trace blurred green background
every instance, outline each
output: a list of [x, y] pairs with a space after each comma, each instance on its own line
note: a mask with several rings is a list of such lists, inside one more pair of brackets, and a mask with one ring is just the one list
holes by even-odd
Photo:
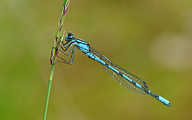
[[[65, 32], [73, 32], [75, 36], [88, 42], [94, 48], [102, 52], [113, 61], [129, 71], [135, 74], [147, 82], [150, 89], [154, 92], [168, 99], [173, 104], [170, 108], [166, 106], [149, 96], [147, 97], [133, 93], [121, 86], [107, 74], [100, 64], [90, 59], [78, 50], [76, 50], [74, 63], [72, 66], [60, 63], [56, 63], [47, 119], [50, 120], [136, 120], [142, 119], [147, 120], [168, 120], [172, 119], [179, 120], [192, 120], [192, 86], [192, 52], [192, 1], [188, 0], [177, 1], [173, 0], [112, 0], [71, 0], [65, 23]], [[63, 0], [0, 0], [0, 41], [0, 57], [1, 55], [0, 64], [0, 120], [41, 120], [43, 116], [44, 107], [50, 69], [50, 63], [49, 59], [57, 28], [57, 24], [60, 17]]]

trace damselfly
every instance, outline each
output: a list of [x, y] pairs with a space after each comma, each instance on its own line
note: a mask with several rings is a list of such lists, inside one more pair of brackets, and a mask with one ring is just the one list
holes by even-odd
[[[62, 61], [59, 61], [70, 65], [72, 65], [74, 60], [74, 56], [75, 50], [76, 48], [80, 50], [90, 58], [90, 59], [98, 61], [103, 67], [110, 75], [113, 78], [120, 84], [124, 87], [134, 92], [138, 93], [142, 95], [146, 95], [148, 94], [163, 103], [164, 105], [171, 106], [171, 104], [169, 101], [162, 97], [150, 91], [145, 81], [144, 81], [139, 78], [118, 65], [114, 63], [110, 60], [104, 55], [100, 52], [94, 49], [86, 42], [81, 40], [74, 37], [73, 38], [73, 33], [68, 33], [68, 34], [65, 39], [66, 42], [62, 44], [60, 51], [64, 54], [68, 56], [71, 52], [70, 57], [68, 61], [58, 56]], [[64, 53], [68, 50], [69, 49], [68, 53]], [[72, 53], [71, 51], [72, 49]]]

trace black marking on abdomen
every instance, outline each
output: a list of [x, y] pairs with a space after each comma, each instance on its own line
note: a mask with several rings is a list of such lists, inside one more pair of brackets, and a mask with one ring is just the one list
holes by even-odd
[[109, 65], [106, 63], [105, 64], [105, 65], [108, 69]]
[[136, 82], [132, 81], [132, 83], [135, 87], [136, 86]]
[[122, 78], [123, 76], [123, 75], [120, 71], [119, 74]]
[[151, 95], [157, 98], [159, 98], [159, 95], [156, 94], [151, 92]]
[[148, 90], [144, 88], [143, 87], [143, 91], [144, 91], [148, 94], [149, 94], [149, 90]]

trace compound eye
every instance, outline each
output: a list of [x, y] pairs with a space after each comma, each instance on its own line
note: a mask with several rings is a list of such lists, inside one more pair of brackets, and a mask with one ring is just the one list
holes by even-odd
[[68, 33], [68, 37], [71, 38], [73, 38], [73, 33]]

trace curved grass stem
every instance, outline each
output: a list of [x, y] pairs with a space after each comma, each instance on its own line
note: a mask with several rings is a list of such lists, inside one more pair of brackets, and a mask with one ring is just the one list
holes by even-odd
[[62, 10], [61, 17], [59, 21], [57, 32], [55, 38], [55, 40], [54, 45], [53, 45], [50, 59], [51, 63], [51, 68], [49, 80], [48, 86], [46, 99], [45, 104], [43, 119], [44, 120], [46, 120], [48, 108], [49, 99], [50, 95], [52, 82], [53, 78], [54, 68], [57, 60], [58, 52], [58, 48], [59, 50], [62, 44], [63, 37], [65, 32], [63, 30], [64, 21], [66, 14], [67, 11], [69, 6], [69, 0], [64, 0], [64, 2]]

